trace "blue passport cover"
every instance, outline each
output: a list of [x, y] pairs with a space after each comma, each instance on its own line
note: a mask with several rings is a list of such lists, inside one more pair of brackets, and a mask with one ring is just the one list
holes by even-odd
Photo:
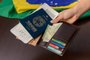
[[52, 20], [50, 16], [42, 9], [39, 10], [29, 16], [25, 18], [20, 20], [20, 22], [31, 35], [34, 39], [35, 38], [42, 34], [45, 30], [48, 24], [50, 24], [51, 19]]

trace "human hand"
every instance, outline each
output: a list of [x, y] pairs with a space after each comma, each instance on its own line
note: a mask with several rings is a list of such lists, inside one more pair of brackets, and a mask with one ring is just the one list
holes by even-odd
[[52, 23], [56, 23], [60, 21], [64, 21], [70, 23], [71, 24], [75, 22], [78, 18], [79, 16], [76, 15], [78, 14], [74, 13], [76, 12], [72, 10], [74, 9], [67, 9], [69, 10], [65, 10], [59, 13], [60, 14], [56, 17], [57, 18], [53, 20]]
[[79, 0], [78, 4], [72, 8], [65, 10], [59, 13], [59, 15], [55, 18], [57, 19], [52, 20], [51, 23], [56, 23], [60, 21], [64, 21], [68, 23], [72, 24], [84, 13], [88, 10], [90, 9], [90, 3], [89, 5], [90, 0], [85, 1], [87, 0]]

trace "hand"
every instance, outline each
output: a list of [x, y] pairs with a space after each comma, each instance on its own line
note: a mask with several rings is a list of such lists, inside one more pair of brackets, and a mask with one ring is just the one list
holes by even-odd
[[51, 21], [52, 23], [56, 23], [60, 21], [64, 21], [68, 23], [72, 24], [84, 13], [88, 10], [90, 9], [90, 2], [89, 4], [90, 0], [79, 0], [77, 5], [72, 8], [65, 10], [59, 13], [58, 17], [55, 17], [57, 18]]
[[64, 21], [70, 23], [71, 24], [75, 22], [78, 18], [80, 16], [76, 16], [78, 15], [71, 9], [67, 9], [69, 10], [65, 10], [59, 13], [58, 17], [55, 17], [57, 18], [53, 20], [52, 23], [56, 23], [60, 21]]

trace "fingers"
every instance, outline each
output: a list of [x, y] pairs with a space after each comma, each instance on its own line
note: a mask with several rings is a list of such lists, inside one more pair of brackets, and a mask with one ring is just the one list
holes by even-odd
[[78, 18], [77, 14], [67, 19], [64, 19], [63, 16], [58, 16], [55, 20], [54, 19], [52, 23], [56, 23], [60, 21], [63, 21], [68, 23], [73, 24]]
[[74, 17], [74, 13], [72, 9], [67, 9], [69, 10], [65, 10], [59, 13], [59, 15], [55, 18], [57, 19], [52, 20], [51, 23], [56, 23], [60, 21], [65, 21], [70, 18], [72, 18], [73, 15]]

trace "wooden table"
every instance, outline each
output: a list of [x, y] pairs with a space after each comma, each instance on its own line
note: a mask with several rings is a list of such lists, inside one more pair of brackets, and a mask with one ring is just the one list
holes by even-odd
[[67, 50], [63, 57], [61, 57], [44, 49], [38, 46], [36, 47], [31, 46], [27, 44], [25, 44], [15, 38], [15, 36], [10, 33], [10, 29], [15, 26], [18, 22], [17, 19], [11, 19], [0, 17], [0, 60], [90, 60], [90, 18], [83, 19], [82, 21], [77, 21], [76, 25], [80, 28], [80, 29], [73, 40], [71, 44]]

